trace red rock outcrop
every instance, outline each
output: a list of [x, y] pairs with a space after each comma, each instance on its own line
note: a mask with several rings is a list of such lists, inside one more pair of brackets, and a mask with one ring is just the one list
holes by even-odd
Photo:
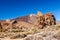
[[[39, 25], [37, 26], [41, 25], [43, 26], [41, 27], [46, 26], [56, 25], [56, 20], [53, 14], [51, 13], [47, 13], [49, 14], [45, 14], [41, 16], [39, 16], [38, 15], [38, 19], [36, 25]], [[40, 15], [42, 13], [38, 14]]]

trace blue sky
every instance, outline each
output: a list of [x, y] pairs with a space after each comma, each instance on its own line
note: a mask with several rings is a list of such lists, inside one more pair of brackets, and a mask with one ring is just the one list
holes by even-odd
[[37, 14], [37, 11], [40, 11], [44, 14], [49, 12], [53, 12], [53, 13], [58, 21], [59, 19], [60, 21], [60, 0], [0, 0], [0, 20], [11, 19], [18, 17], [24, 16], [34, 13], [32, 14]]

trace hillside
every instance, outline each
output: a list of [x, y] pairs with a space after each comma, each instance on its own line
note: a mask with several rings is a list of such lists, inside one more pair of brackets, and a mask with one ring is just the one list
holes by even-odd
[[39, 12], [35, 15], [36, 14], [31, 14], [26, 16], [20, 17], [13, 19], [9, 20], [11, 19], [5, 20], [0, 20], [0, 39], [3, 40], [60, 40], [60, 34], [59, 36], [60, 30], [60, 22], [58, 20], [57, 22], [53, 14], [54, 13], [41, 14], [43, 13]]

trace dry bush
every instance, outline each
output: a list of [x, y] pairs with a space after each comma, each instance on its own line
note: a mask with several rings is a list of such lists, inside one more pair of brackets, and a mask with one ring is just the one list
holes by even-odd
[[58, 31], [60, 29], [60, 25], [57, 25], [56, 28]]
[[11, 32], [23, 32], [23, 30], [21, 29], [12, 29]]
[[56, 38], [60, 40], [60, 30], [52, 37]]

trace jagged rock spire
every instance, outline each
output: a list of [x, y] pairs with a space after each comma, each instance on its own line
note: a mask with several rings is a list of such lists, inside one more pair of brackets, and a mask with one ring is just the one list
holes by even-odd
[[37, 14], [38, 16], [42, 16], [43, 15], [39, 10]]

